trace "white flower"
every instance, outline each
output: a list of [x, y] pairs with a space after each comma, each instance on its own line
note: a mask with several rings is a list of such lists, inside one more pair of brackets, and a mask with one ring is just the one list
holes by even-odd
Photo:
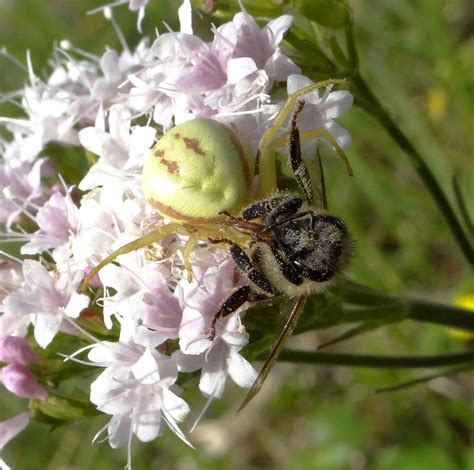
[[88, 306], [89, 300], [86, 295], [76, 293], [80, 278], [73, 279], [62, 276], [55, 280], [42, 264], [33, 260], [24, 260], [23, 267], [24, 286], [7, 296], [4, 301], [5, 314], [13, 316], [29, 315], [31, 321], [34, 325], [34, 336], [39, 346], [46, 348], [62, 326], [63, 320], [63, 314], [76, 319], [82, 310]]
[[[317, 129], [324, 129], [332, 135], [341, 148], [345, 149], [349, 147], [351, 142], [350, 135], [347, 130], [341, 127], [334, 119], [340, 117], [352, 106], [353, 100], [352, 94], [348, 91], [343, 90], [331, 92], [331, 87], [327, 87], [320, 97], [320, 90], [316, 90], [300, 97], [306, 102], [304, 108], [299, 117], [299, 126], [301, 131]], [[289, 75], [287, 83], [287, 88], [288, 96], [303, 88], [314, 83], [313, 81], [302, 75]], [[302, 143], [302, 148], [312, 148], [314, 154], [314, 139]], [[320, 139], [327, 144], [327, 140], [323, 138]]]
[[[30, 241], [21, 248], [21, 254], [37, 254], [51, 248], [57, 249], [64, 246], [69, 241], [69, 237], [76, 232], [78, 223], [78, 208], [73, 202], [69, 194], [64, 196], [59, 192], [54, 192], [50, 198], [38, 211], [35, 217], [39, 230], [29, 237]], [[64, 249], [64, 256], [68, 255], [68, 250]], [[59, 261], [58, 257], [53, 253], [54, 258]], [[59, 250], [55, 250], [58, 255]]]
[[89, 171], [78, 187], [83, 191], [107, 184], [109, 179], [115, 179], [135, 192], [139, 186], [139, 180], [145, 155], [153, 143], [156, 130], [148, 126], [137, 126], [131, 129], [131, 113], [124, 105], [114, 105], [109, 109], [108, 122], [109, 132], [93, 127], [89, 127], [80, 131], [79, 138], [82, 145], [87, 149], [100, 156], [99, 160]]
[[43, 196], [44, 187], [41, 181], [41, 174], [45, 159], [39, 159], [34, 162], [24, 162], [19, 159], [10, 159], [0, 163], [0, 223], [5, 223], [8, 228], [16, 221], [18, 216], [24, 211], [29, 210], [37, 204], [40, 203]]
[[174, 386], [178, 373], [174, 360], [158, 352], [133, 343], [120, 343], [102, 342], [94, 346], [89, 353], [89, 359], [105, 369], [91, 385], [91, 400], [100, 411], [113, 416], [108, 426], [109, 443], [114, 448], [119, 447], [128, 442], [131, 432], [144, 442], [151, 441], [163, 432], [165, 424], [169, 427], [181, 438], [189, 444], [177, 425], [189, 413], [189, 408], [185, 401], [178, 397]]
[[257, 373], [247, 360], [238, 353], [248, 342], [248, 336], [237, 312], [228, 317], [218, 322], [216, 336], [206, 351], [198, 355], [186, 355], [181, 349], [172, 356], [176, 359], [180, 371], [189, 372], [201, 369], [201, 378], [198, 386], [205, 396], [213, 398], [221, 398], [228, 375], [239, 387], [249, 388], [257, 378]]

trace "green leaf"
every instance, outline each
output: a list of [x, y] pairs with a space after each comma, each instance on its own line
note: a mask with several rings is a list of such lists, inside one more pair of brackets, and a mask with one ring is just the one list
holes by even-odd
[[304, 69], [306, 75], [317, 75], [319, 78], [330, 77], [334, 78], [337, 69], [335, 65], [317, 44], [317, 39], [313, 36], [309, 36], [297, 27], [293, 27], [287, 34], [284, 42], [285, 50], [300, 67]]
[[429, 469], [432, 470], [460, 470], [460, 468], [450, 456], [442, 449], [433, 445], [420, 445], [420, 446], [409, 448], [399, 446], [386, 449], [380, 455], [372, 468], [375, 470], [400, 470], [398, 469], [411, 470]]
[[316, 23], [329, 28], [341, 28], [351, 22], [352, 16], [351, 10], [346, 1], [344, 0], [296, 0], [295, 5], [300, 13]]
[[58, 425], [64, 422], [95, 415], [98, 414], [94, 407], [87, 400], [86, 396], [84, 401], [71, 398], [61, 398], [50, 395], [46, 401], [32, 400], [30, 403], [30, 408], [33, 413], [33, 418], [37, 421]]

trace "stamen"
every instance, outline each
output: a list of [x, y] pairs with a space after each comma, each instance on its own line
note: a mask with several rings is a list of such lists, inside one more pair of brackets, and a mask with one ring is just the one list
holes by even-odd
[[133, 428], [133, 416], [134, 412], [132, 412], [130, 427], [127, 445], [127, 463], [125, 467], [124, 466], [124, 470], [132, 470], [132, 448]]
[[127, 43], [124, 35], [115, 19], [113, 15], [112, 9], [109, 7], [105, 7], [103, 10], [104, 17], [109, 21], [110, 21], [122, 46], [123, 50], [128, 52], [131, 53], [129, 47]]
[[101, 439], [102, 440], [98, 440], [101, 434], [105, 431], [107, 430], [109, 423], [107, 423], [101, 428], [99, 430], [95, 435], [92, 440], [93, 445], [96, 441], [99, 443], [105, 442], [108, 439], [107, 435], [106, 437]]
[[217, 387], [215, 388], [213, 392], [208, 398], [204, 406], [196, 419], [193, 424], [189, 431], [191, 433], [194, 431], [196, 427], [204, 416], [211, 404], [214, 399], [215, 399], [216, 395]]
[[61, 353], [56, 353], [60, 356], [67, 359], [63, 362], [67, 362], [66, 360], [70, 360], [73, 362], [83, 365], [97, 367], [101, 367], [105, 368], [109, 365], [105, 363], [99, 363], [86, 361], [78, 359], [72, 356], [73, 355], [69, 356], [65, 354]]
[[2, 55], [8, 59], [22, 70], [27, 73], [28, 73], [28, 68], [14, 56], [8, 52], [7, 48], [6, 47], [2, 47], [1, 49], [0, 47], [0, 55]]
[[93, 341], [93, 342], [98, 344], [102, 342], [101, 341], [90, 333], [77, 324], [74, 320], [69, 317], [64, 313], [62, 313], [62, 316], [64, 320], [65, 320], [73, 326], [78, 330], [86, 337]]
[[[61, 356], [65, 358], [64, 362], [66, 362], [75, 358], [76, 356], [85, 351], [91, 349], [97, 345], [95, 344], [90, 344], [81, 348], [70, 355], [63, 354], [61, 353], [57, 353]], [[96, 364], [98, 363], [93, 363]]]
[[18, 258], [13, 255], [2, 250], [0, 250], [0, 255], [4, 256], [9, 259], [21, 265], [22, 265], [24, 260], [22, 260]]
[[186, 437], [179, 427], [178, 426], [172, 417], [167, 411], [167, 410], [163, 408], [162, 411], [163, 414], [163, 418], [168, 425], [175, 433], [179, 438], [189, 446], [194, 449], [195, 448]]
[[61, 53], [67, 57], [69, 61], [73, 61], [73, 62], [77, 63], [66, 51], [72, 51], [85, 58], [97, 63], [100, 63], [100, 58], [93, 54], [89, 52], [79, 48], [73, 46], [71, 42], [67, 40], [61, 40], [59, 44], [58, 52]]
[[88, 15], [93, 15], [100, 12], [104, 11], [107, 8], [112, 8], [128, 3], [128, 0], [118, 0], [107, 5], [103, 5], [94, 9], [90, 10], [85, 13]]

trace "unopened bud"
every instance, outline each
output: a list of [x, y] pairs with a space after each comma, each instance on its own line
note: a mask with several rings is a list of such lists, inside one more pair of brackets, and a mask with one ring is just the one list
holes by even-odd
[[20, 397], [27, 398], [33, 398], [41, 400], [47, 399], [48, 395], [46, 389], [39, 384], [33, 375], [25, 366], [17, 364], [10, 364], [1, 369], [1, 374], [0, 379], [4, 386], [12, 393]]
[[0, 361], [10, 364], [14, 364], [27, 365], [38, 361], [37, 355], [24, 339], [16, 336], [5, 336], [0, 338]]

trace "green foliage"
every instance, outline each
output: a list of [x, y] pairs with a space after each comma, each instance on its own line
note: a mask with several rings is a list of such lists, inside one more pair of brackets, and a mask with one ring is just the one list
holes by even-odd
[[341, 28], [347, 25], [351, 20], [351, 11], [349, 6], [345, 0], [295, 0], [294, 5], [297, 10], [304, 16], [322, 26], [333, 28]]

